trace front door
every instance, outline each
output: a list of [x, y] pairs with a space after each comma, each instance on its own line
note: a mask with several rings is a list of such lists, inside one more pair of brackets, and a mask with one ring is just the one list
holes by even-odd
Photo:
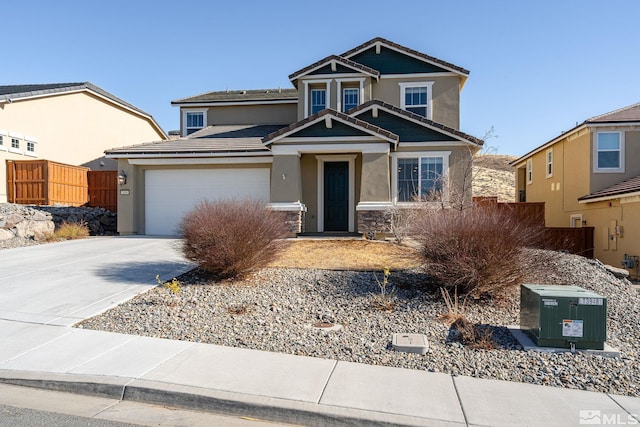
[[349, 185], [348, 181], [349, 171], [349, 162], [324, 162], [324, 231], [348, 231], [349, 196], [348, 191]]

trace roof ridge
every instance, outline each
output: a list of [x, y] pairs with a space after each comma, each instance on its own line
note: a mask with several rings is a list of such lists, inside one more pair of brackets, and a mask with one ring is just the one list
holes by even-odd
[[332, 54], [296, 71], [288, 76], [290, 80], [294, 80], [299, 75], [303, 74], [307, 71], [313, 70], [313, 69], [322, 64], [328, 62], [332, 60], [336, 60], [341, 62], [353, 68], [359, 69], [373, 75], [379, 76], [381, 74], [378, 70], [352, 60], [339, 55]]
[[624, 111], [628, 110], [633, 108], [640, 107], [640, 102], [634, 104], [620, 108], [617, 109], [606, 113], [595, 116], [592, 117], [584, 121], [584, 123], [588, 123], [605, 117], [609, 115], [611, 115]]
[[430, 126], [437, 128], [468, 140], [478, 145], [484, 145], [484, 140], [473, 136], [454, 128], [450, 127], [407, 110], [402, 109], [396, 106], [377, 99], [373, 99], [356, 107], [350, 111], [349, 115], [353, 115], [373, 105], [377, 105], [397, 113], [421, 122]]
[[413, 55], [434, 63], [453, 69], [465, 75], [469, 75], [470, 71], [464, 68], [416, 50], [386, 39], [382, 37], [376, 37], [339, 55], [345, 57], [352, 55], [361, 50], [368, 48], [378, 42]]

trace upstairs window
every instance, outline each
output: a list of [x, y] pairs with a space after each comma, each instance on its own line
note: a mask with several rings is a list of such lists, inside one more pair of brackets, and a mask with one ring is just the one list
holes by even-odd
[[346, 112], [353, 108], [357, 107], [359, 104], [359, 88], [345, 88], [343, 91], [343, 112]]
[[624, 172], [624, 156], [623, 158], [624, 146], [621, 132], [597, 132], [596, 137], [594, 160], [594, 172]]
[[421, 83], [417, 82], [412, 82], [410, 83], [400, 83], [401, 91], [401, 108], [429, 119], [432, 119], [431, 97], [432, 99], [431, 89], [434, 82], [425, 82]]
[[186, 111], [184, 117], [185, 129], [184, 136], [189, 135], [205, 127], [206, 119], [206, 111]]
[[548, 178], [553, 176], [553, 149], [550, 149], [546, 151], [546, 177]]
[[440, 155], [426, 155], [418, 157], [401, 157], [396, 160], [396, 177], [395, 195], [396, 201], [400, 203], [426, 201], [438, 201], [441, 194], [445, 189], [444, 181], [447, 171], [448, 158]]
[[532, 183], [533, 179], [532, 160], [533, 159], [528, 159], [526, 165], [526, 169], [527, 183], [530, 184]]
[[310, 95], [311, 93], [311, 104], [310, 106], [311, 114], [315, 114], [322, 110], [326, 108], [326, 89], [312, 89]]

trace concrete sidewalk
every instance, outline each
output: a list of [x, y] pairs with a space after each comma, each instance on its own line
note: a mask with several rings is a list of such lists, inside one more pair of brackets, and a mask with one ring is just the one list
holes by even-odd
[[102, 396], [118, 400], [146, 402], [304, 425], [476, 425], [480, 426], [549, 425], [563, 426], [585, 424], [637, 423], [640, 412], [640, 398], [636, 398], [502, 381], [481, 379], [275, 353], [72, 328], [71, 324], [105, 310], [155, 285], [155, 274], [169, 279], [190, 267], [175, 251], [174, 242], [166, 239], [112, 238], [63, 243], [0, 252], [0, 277], [4, 286], [0, 296], [0, 382]]

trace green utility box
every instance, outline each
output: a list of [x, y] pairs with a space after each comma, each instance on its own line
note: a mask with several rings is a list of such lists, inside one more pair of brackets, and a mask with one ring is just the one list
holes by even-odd
[[603, 350], [606, 337], [607, 299], [599, 295], [576, 286], [523, 284], [521, 288], [520, 311], [520, 328], [533, 338], [538, 346], [545, 347], [571, 348], [573, 344], [576, 349], [592, 349]]

